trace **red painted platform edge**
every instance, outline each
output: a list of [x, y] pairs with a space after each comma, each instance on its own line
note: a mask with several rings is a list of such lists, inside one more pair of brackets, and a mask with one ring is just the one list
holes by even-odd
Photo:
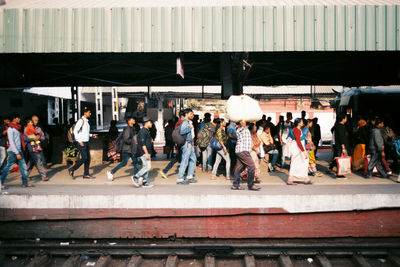
[[172, 209], [168, 208], [158, 209], [87, 209], [75, 209], [71, 208], [63, 209], [8, 209], [4, 208], [0, 210], [0, 221], [19, 221], [42, 220], [59, 220], [82, 219], [130, 218], [134, 219], [147, 218], [177, 217], [181, 218], [188, 217], [202, 217], [225, 216], [234, 216], [250, 214], [275, 214], [288, 213], [285, 209], [281, 208], [231, 208], [201, 209], [197, 208], [191, 209]]
[[182, 238], [320, 238], [343, 237], [400, 237], [400, 214], [399, 209], [382, 209], [380, 210], [342, 212], [295, 214], [245, 214], [234, 216], [228, 216], [171, 217], [100, 219], [60, 220], [27, 221], [11, 222], [0, 222], [0, 238], [90, 238], [167, 238], [172, 236]]

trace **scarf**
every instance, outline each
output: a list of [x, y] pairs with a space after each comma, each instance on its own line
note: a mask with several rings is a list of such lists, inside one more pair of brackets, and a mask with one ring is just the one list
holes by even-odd
[[21, 132], [22, 126], [19, 124], [15, 124], [17, 123], [10, 122], [8, 126], [13, 128], [19, 131], [20, 133], [21, 140], [22, 150], [25, 151], [25, 144], [22, 131]]

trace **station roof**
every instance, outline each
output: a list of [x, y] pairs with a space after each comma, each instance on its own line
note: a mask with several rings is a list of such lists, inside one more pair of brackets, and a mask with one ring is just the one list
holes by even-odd
[[112, 1], [100, 0], [6, 0], [6, 4], [0, 7], [0, 53], [43, 53], [86, 52], [251, 52], [284, 51], [381, 51], [400, 50], [400, 6], [398, 0], [288, 0], [284, 1], [272, 0], [196, 0], [192, 1], [184, 0], [165, 1], [161, 0], [116, 0]]

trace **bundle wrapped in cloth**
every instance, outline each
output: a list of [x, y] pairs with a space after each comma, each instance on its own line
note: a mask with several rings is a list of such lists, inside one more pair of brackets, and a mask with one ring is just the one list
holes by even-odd
[[257, 101], [246, 95], [235, 96], [231, 95], [227, 102], [227, 112], [228, 118], [232, 121], [237, 122], [242, 120], [247, 121], [257, 121], [262, 119], [263, 114], [258, 101]]

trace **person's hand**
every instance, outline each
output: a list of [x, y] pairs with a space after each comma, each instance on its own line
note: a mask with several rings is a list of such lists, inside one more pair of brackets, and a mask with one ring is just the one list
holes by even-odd
[[21, 160], [22, 158], [20, 154], [17, 154], [16, 156], [18, 160]]
[[308, 159], [308, 154], [305, 150], [304, 153], [305, 159]]
[[224, 154], [226, 155], [228, 153], [226, 147], [222, 148], [224, 149]]
[[381, 155], [384, 159], [385, 155], [385, 153], [386, 152], [382, 151]]
[[150, 160], [150, 154], [146, 154], [146, 160]]
[[37, 141], [41, 140], [40, 139], [40, 136], [38, 135], [39, 136], [35, 136], [34, 140]]
[[99, 138], [98, 137], [98, 134], [94, 134], [91, 136], [95, 139]]
[[84, 145], [84, 143], [83, 142], [79, 142], [80, 146], [83, 147]]

